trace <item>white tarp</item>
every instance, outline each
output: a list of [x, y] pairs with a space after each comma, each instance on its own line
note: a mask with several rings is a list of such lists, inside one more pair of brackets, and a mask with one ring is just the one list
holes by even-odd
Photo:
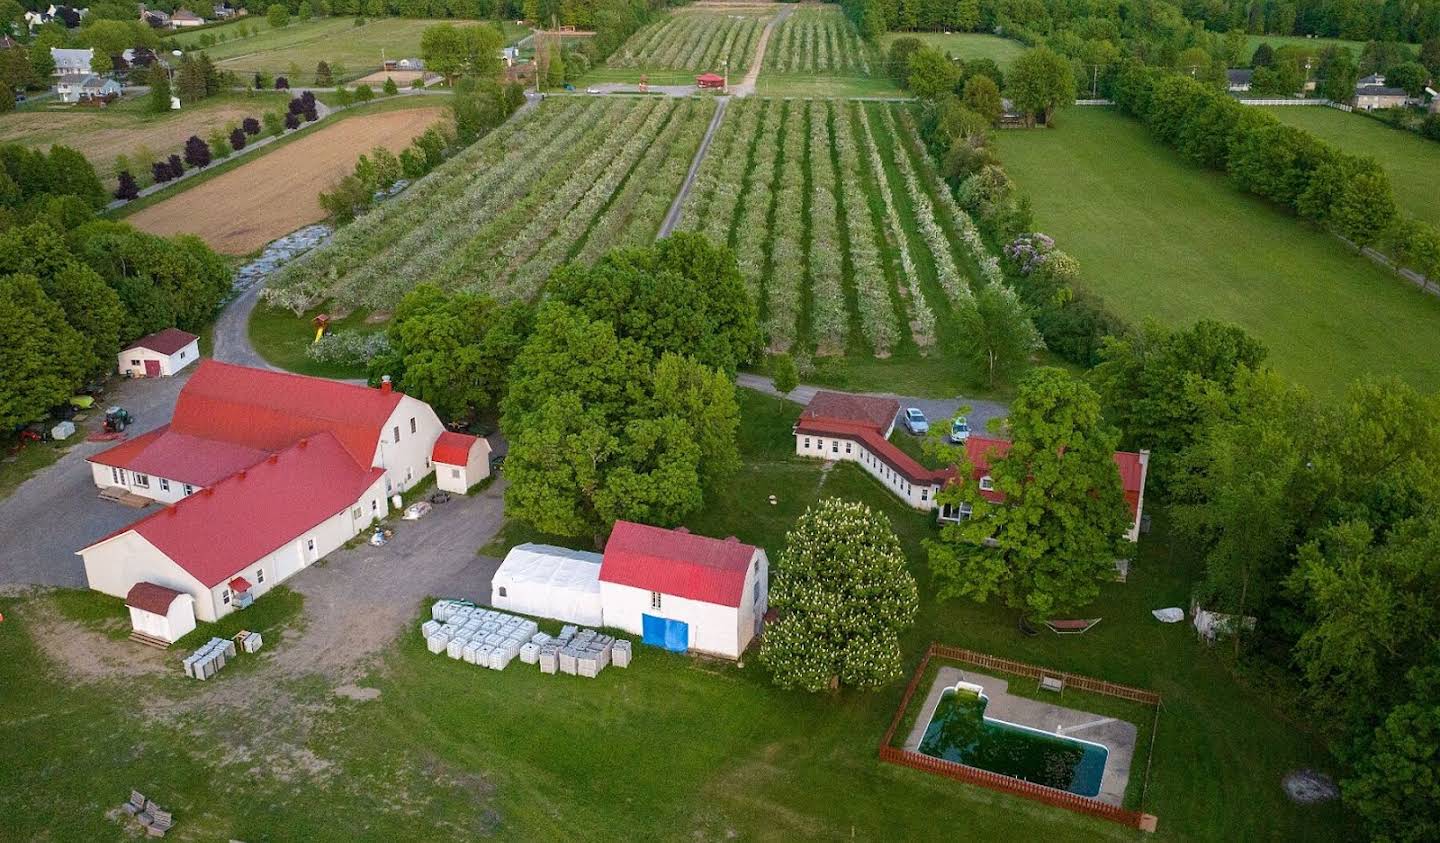
[[602, 613], [599, 577], [602, 555], [547, 545], [526, 543], [512, 548], [492, 579], [492, 605], [497, 609], [584, 625], [602, 626]]

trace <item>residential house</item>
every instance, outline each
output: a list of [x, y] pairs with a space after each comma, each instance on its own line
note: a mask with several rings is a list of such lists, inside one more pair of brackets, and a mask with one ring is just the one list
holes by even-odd
[[24, 19], [31, 33], [38, 27], [53, 21], [58, 21], [68, 29], [72, 29], [78, 27], [88, 13], [88, 8], [78, 9], [66, 6], [57, 6], [52, 4], [44, 11], [27, 11], [24, 15]]
[[1231, 92], [1248, 92], [1251, 88], [1253, 76], [1253, 70], [1245, 68], [1233, 68], [1227, 70], [1227, 89]]
[[642, 642], [678, 652], [694, 651], [737, 660], [760, 631], [768, 604], [768, 559], [764, 550], [744, 543], [733, 537], [719, 540], [690, 533], [686, 528], [667, 529], [618, 520], [605, 547], [598, 575], [605, 625], [642, 636]]
[[191, 596], [195, 617], [209, 622], [236, 610], [347, 542], [388, 511], [390, 495], [415, 486], [431, 469], [430, 455], [443, 428], [430, 406], [393, 390], [386, 379], [378, 389], [204, 360], [181, 391], [171, 423], [89, 458], [97, 486], [117, 487], [170, 504], [80, 550], [90, 588], [123, 597], [143, 582]]
[[212, 10], [212, 17], [221, 20], [227, 20], [237, 15], [237, 10], [225, 3], [218, 3], [213, 5]]
[[113, 79], [101, 77], [92, 74], [79, 85], [79, 103], [109, 103], [120, 97], [123, 92], [123, 88], [119, 82]]
[[60, 77], [76, 75], [88, 75], [92, 73], [92, 64], [95, 51], [91, 48], [79, 49], [51, 48], [50, 52], [54, 67], [52, 76]]
[[126, 377], [159, 377], [172, 376], [199, 359], [198, 336], [172, 327], [150, 334], [135, 341], [118, 353], [118, 373]]
[[139, 21], [155, 29], [172, 29], [170, 15], [164, 11], [152, 9], [148, 9], [142, 4], [139, 8]]
[[183, 8], [176, 9], [170, 17], [169, 24], [169, 29], [178, 29], [202, 26], [205, 22], [204, 18], [182, 7]]
[[1371, 84], [1369, 85], [1357, 85], [1352, 103], [1353, 107], [1365, 110], [1374, 110], [1405, 106], [1411, 101], [1407, 91], [1401, 88], [1389, 87], [1382, 84]]
[[[830, 460], [852, 460], [910, 507], [928, 512], [937, 508], [935, 496], [944, 486], [957, 480], [956, 468], [928, 469], [889, 440], [901, 405], [893, 399], [821, 391], [810, 401], [793, 428], [797, 455]], [[1115, 459], [1132, 519], [1125, 538], [1138, 541], [1149, 453], [1116, 452]], [[989, 459], [1009, 451], [1010, 442], [973, 435], [966, 442], [967, 457], [977, 473], [971, 478], [989, 498]], [[945, 506], [936, 516], [942, 520], [959, 520], [969, 516], [968, 507]]]

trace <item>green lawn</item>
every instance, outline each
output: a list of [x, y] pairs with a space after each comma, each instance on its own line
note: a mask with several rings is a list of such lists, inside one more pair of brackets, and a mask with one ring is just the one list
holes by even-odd
[[1231, 186], [1222, 174], [1195, 168], [1151, 138], [1141, 124], [1109, 109], [1073, 108], [1061, 114], [1056, 130], [999, 132], [996, 145], [1009, 173], [1034, 202], [1035, 224], [1080, 261], [1083, 280], [1117, 312], [1135, 321], [1151, 316], [1169, 324], [1185, 324], [1202, 317], [1238, 323], [1268, 345], [1271, 361], [1282, 373], [1324, 396], [1337, 396], [1350, 381], [1367, 373], [1401, 376], [1421, 389], [1440, 389], [1440, 302], [1349, 251], [1340, 241]]
[[[326, 17], [304, 22], [297, 21], [282, 29], [263, 27], [260, 34], [215, 45], [204, 49], [221, 69], [234, 71], [243, 78], [259, 71], [271, 75], [290, 75], [292, 66], [299, 69], [299, 79], [290, 79], [292, 84], [313, 84], [316, 64], [323, 59], [333, 67], [341, 64], [344, 80], [381, 70], [383, 59], [419, 57], [420, 36], [426, 28], [439, 22], [449, 22], [461, 26], [477, 23], [464, 20], [444, 21], [396, 18], [367, 18], [362, 25], [356, 25], [358, 19], [349, 17]], [[196, 40], [202, 33], [190, 33]]]
[[[752, 657], [741, 667], [640, 648], [630, 669], [610, 669], [595, 681], [541, 674], [517, 663], [498, 674], [429, 654], [413, 630], [406, 631], [360, 684], [381, 690], [380, 699], [362, 704], [336, 698], [327, 683], [300, 678], [274, 684], [247, 702], [245, 716], [192, 704], [213, 688], [170, 674], [81, 682], [62, 676], [32, 642], [35, 625], [50, 610], [44, 598], [0, 597], [0, 743], [25, 748], [0, 767], [0, 815], [15, 838], [112, 839], [118, 827], [104, 815], [137, 787], [174, 811], [185, 835], [199, 839], [410, 839], [423, 835], [471, 837], [491, 833], [507, 839], [935, 839], [943, 828], [1014, 839], [1141, 840], [1139, 832], [876, 761], [876, 749], [904, 689], [903, 679], [875, 693], [812, 696], [774, 690]], [[920, 619], [903, 640], [907, 677], [929, 641], [935, 640], [1152, 688], [1165, 695], [1145, 810], [1160, 816], [1159, 840], [1341, 839], [1352, 831], [1337, 807], [1301, 808], [1288, 803], [1278, 782], [1285, 771], [1305, 764], [1331, 770], [1323, 749], [1273, 708], [1283, 692], [1238, 687], [1222, 662], [1184, 627], [1156, 623], [1150, 608], [1186, 604], [1197, 560], [1165, 538], [1164, 518], [1142, 545], [1129, 583], [1106, 586], [1091, 613], [1106, 621], [1086, 636], [1019, 636], [1013, 613], [995, 606], [936, 602], [919, 541], [932, 534], [929, 517], [907, 510], [853, 464], [834, 466], [791, 456], [794, 406], [742, 390], [742, 472], [707, 492], [707, 508], [686, 522], [694, 530], [763, 544], [775, 559], [795, 518], [821, 494], [865, 500], [892, 520], [922, 589]], [[91, 627], [108, 622], [92, 601], [80, 600], [64, 613]], [[221, 750], [236, 736], [269, 752], [258, 759]], [[270, 657], [262, 653], [256, 665], [216, 680], [254, 679]]]
[[[323, 310], [310, 311], [297, 318], [289, 309], [268, 306], [262, 302], [256, 306], [249, 323], [249, 337], [256, 350], [267, 362], [284, 370], [319, 377], [353, 379], [366, 377], [366, 371], [361, 367], [319, 362], [309, 357], [305, 352], [315, 339], [315, 328], [311, 320]], [[370, 333], [385, 330], [385, 320], [367, 323], [366, 318], [371, 314], [361, 311], [355, 311], [331, 323], [331, 331]]]
[[[1357, 59], [1364, 47], [1364, 42], [1334, 38], [1310, 38], [1303, 36], [1248, 35], [1244, 63], [1248, 65], [1251, 56], [1260, 44], [1267, 43], [1273, 48], [1277, 49], [1283, 46], [1295, 46], [1310, 47], [1316, 52], [1330, 46], [1339, 46], [1348, 47]], [[1411, 46], [1412, 52], [1419, 48], [1415, 45]]]
[[1440, 225], [1440, 144], [1404, 130], [1393, 128], [1370, 118], [1325, 107], [1276, 107], [1265, 109], [1287, 124], [1304, 129], [1348, 153], [1371, 156], [1377, 159], [1388, 175], [1400, 209], [1433, 224]]
[[913, 37], [962, 59], [969, 60], [980, 58], [991, 58], [1003, 70], [1007, 70], [1014, 60], [1027, 49], [1019, 41], [983, 33], [894, 32], [889, 32], [882, 38], [882, 45], [886, 50], [896, 38]]
[[765, 71], [757, 78], [756, 93], [761, 96], [790, 97], [834, 97], [838, 98], [859, 97], [909, 97], [908, 93], [901, 90], [889, 77], [879, 76], [781, 74]]
[[7, 497], [26, 480], [37, 472], [58, 460], [69, 447], [83, 439], [85, 434], [77, 430], [77, 434], [65, 442], [49, 441], [19, 445], [8, 436], [4, 441], [4, 451], [0, 451], [0, 499]]

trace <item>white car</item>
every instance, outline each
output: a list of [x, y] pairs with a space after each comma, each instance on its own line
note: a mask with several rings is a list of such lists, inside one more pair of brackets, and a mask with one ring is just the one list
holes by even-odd
[[403, 520], [418, 520], [430, 511], [433, 505], [426, 501], [418, 501], [406, 508], [402, 516]]
[[904, 410], [904, 422], [907, 429], [914, 435], [921, 435], [927, 433], [929, 429], [928, 421], [923, 413], [919, 408], [911, 407]]
[[586, 91], [587, 94], [592, 94], [592, 95], [601, 93], [600, 89], [592, 86], [587, 88]]
[[966, 416], [958, 416], [953, 420], [949, 438], [951, 442], [958, 444], [963, 443], [968, 440], [970, 434], [970, 430]]

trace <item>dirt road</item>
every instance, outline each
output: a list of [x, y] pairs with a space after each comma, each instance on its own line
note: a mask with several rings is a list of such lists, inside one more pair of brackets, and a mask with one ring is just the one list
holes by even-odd
[[138, 228], [156, 234], [194, 233], [221, 253], [241, 255], [255, 251], [277, 237], [324, 218], [317, 196], [353, 170], [357, 157], [378, 145], [398, 152], [443, 115], [442, 107], [423, 107], [342, 119], [304, 138], [137, 213], [126, 220]]

